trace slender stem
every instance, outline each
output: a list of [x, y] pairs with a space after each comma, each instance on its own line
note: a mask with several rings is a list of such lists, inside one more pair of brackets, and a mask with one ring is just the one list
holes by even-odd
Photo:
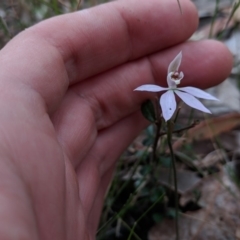
[[82, 2], [82, 0], [79, 0], [77, 4], [76, 10], [77, 12], [80, 8], [80, 6]]
[[175, 117], [173, 122], [176, 123], [178, 117], [181, 109], [181, 107], [177, 107], [179, 108], [177, 109]]
[[228, 26], [228, 25], [232, 18], [234, 14], [240, 5], [240, 1], [236, 2], [235, 2], [232, 8], [231, 12], [227, 21], [223, 30], [225, 30]]
[[137, 223], [135, 222], [133, 227], [132, 228], [125, 222], [122, 220], [123, 225], [130, 231], [130, 235], [129, 235], [128, 239], [131, 240], [132, 235], [134, 235], [135, 239], [139, 240], [143, 240], [135, 233], [133, 228], [135, 228], [135, 227]]
[[156, 123], [155, 121], [156, 127], [156, 133], [153, 145], [153, 150], [151, 158], [151, 161], [152, 163], [155, 162], [156, 158], [156, 151], [158, 142], [160, 137], [161, 123], [162, 123], [160, 114], [159, 109], [158, 99], [156, 96], [154, 103], [155, 113]]
[[151, 162], [155, 162], [156, 158], [156, 153], [157, 145], [159, 140], [160, 134], [161, 124], [162, 123], [158, 122], [156, 124], [156, 133], [153, 146], [153, 150], [152, 155]]
[[143, 217], [145, 217], [148, 212], [153, 209], [158, 202], [163, 198], [164, 194], [161, 194], [155, 202], [141, 215], [135, 222], [131, 230], [130, 234], [128, 238], [128, 240], [130, 240], [132, 235], [134, 232], [135, 228], [140, 221], [141, 221]]
[[216, 0], [215, 8], [214, 15], [212, 19], [210, 29], [209, 36], [207, 37], [212, 38], [213, 32], [214, 23], [216, 19], [219, 7], [219, 0]]
[[172, 127], [173, 129], [172, 123], [173, 122], [169, 121], [167, 123], [168, 128], [167, 131], [167, 140], [170, 151], [172, 163], [173, 169], [174, 186], [175, 200], [175, 207], [176, 215], [175, 222], [176, 240], [179, 240], [179, 236], [178, 221], [179, 216], [178, 215], [179, 208], [178, 205], [178, 196], [177, 179], [176, 166], [175, 162], [175, 158], [172, 146], [172, 141], [171, 143], [172, 137]]
[[180, 2], [180, 0], [177, 0], [180, 11], [181, 15], [183, 14], [182, 9]]

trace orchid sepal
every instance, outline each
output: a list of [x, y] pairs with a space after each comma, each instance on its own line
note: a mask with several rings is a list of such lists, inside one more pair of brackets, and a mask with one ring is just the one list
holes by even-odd
[[168, 67], [168, 75], [171, 71], [172, 72], [178, 71], [179, 68], [182, 60], [182, 50], [170, 63]]
[[154, 92], [158, 92], [166, 90], [168, 90], [168, 88], [165, 88], [157, 85], [151, 84], [144, 84], [146, 85], [142, 85], [134, 89], [134, 91], [145, 91]]

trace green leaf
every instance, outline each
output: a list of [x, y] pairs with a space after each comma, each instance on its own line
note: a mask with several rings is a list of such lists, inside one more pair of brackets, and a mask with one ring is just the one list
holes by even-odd
[[159, 223], [163, 221], [164, 217], [163, 215], [156, 213], [155, 212], [152, 216], [152, 217], [155, 222], [155, 223]]
[[154, 106], [151, 100], [148, 100], [144, 102], [141, 106], [141, 111], [144, 117], [149, 121], [153, 123], [156, 121], [155, 111]]

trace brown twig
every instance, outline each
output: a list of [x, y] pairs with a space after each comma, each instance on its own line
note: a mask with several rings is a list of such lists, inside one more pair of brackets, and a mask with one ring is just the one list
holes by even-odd
[[[194, 127], [198, 124], [198, 121], [194, 121], [192, 124], [186, 127], [176, 130], [175, 130], [171, 133], [179, 133], [183, 131], [187, 130]], [[163, 132], [159, 134], [159, 137], [163, 136], [167, 134], [167, 132]]]

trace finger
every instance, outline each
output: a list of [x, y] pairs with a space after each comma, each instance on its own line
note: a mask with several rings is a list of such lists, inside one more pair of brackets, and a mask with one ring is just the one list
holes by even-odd
[[[201, 42], [190, 42], [165, 51], [122, 66], [113, 70], [83, 82], [73, 88], [68, 94], [69, 96], [66, 101], [54, 115], [53, 120], [58, 136], [63, 147], [69, 154], [69, 158], [77, 164], [79, 158], [88, 152], [99, 130], [106, 128], [140, 108], [141, 103], [145, 100], [154, 97], [153, 93], [141, 92], [132, 92], [136, 87], [148, 83], [156, 83], [163, 86], [167, 84], [166, 79], [168, 65], [181, 49], [183, 52], [183, 61], [180, 70], [184, 72], [185, 76], [181, 83], [184, 86], [194, 86], [206, 88], [219, 83], [226, 78], [231, 69], [232, 59], [228, 50], [220, 43], [213, 41], [205, 41]], [[87, 139], [91, 139], [89, 145], [83, 144], [82, 135]], [[86, 148], [86, 152], [81, 150], [82, 143]]]
[[[185, 40], [192, 34], [197, 25], [197, 14], [195, 8], [191, 2], [187, 0], [181, 2], [184, 14], [181, 14], [175, 0], [153, 0], [143, 1], [139, 4], [139, 0], [124, 0], [117, 1], [94, 8], [53, 18], [26, 30], [15, 38], [1, 51], [0, 60], [1, 69], [0, 74], [0, 79], [7, 79], [8, 83], [18, 88], [24, 85], [37, 92], [43, 99], [48, 111], [54, 110], [58, 105], [64, 95], [69, 84], [77, 82], [104, 71], [127, 61], [132, 60], [165, 48]], [[30, 102], [36, 102], [35, 98]]]
[[[41, 24], [34, 28], [34, 32], [39, 36], [44, 38], [60, 50], [67, 65], [68, 69], [68, 73], [71, 81], [78, 81], [107, 70], [124, 62], [129, 61], [176, 44], [189, 38], [197, 27], [198, 21], [197, 13], [193, 4], [189, 1], [182, 1], [181, 3], [184, 13], [182, 16], [175, 0], [165, 0], [161, 1], [155, 0], [142, 1], [134, 0], [125, 0], [123, 1], [116, 1], [83, 11], [55, 18]], [[64, 35], [60, 30], [64, 25]]]
[[94, 112], [89, 106], [85, 99], [71, 90], [69, 90], [61, 105], [57, 111], [53, 115], [51, 119], [53, 123], [58, 139], [61, 144], [64, 151], [72, 162], [74, 166], [78, 165], [79, 159], [83, 159], [86, 155], [97, 137], [98, 131], [96, 123], [96, 117]]
[[[91, 210], [88, 216], [89, 216], [88, 223], [88, 227], [91, 232], [96, 233], [98, 228], [98, 227], [102, 228], [99, 225], [99, 222], [101, 215], [103, 207], [103, 205], [106, 195], [106, 193], [111, 184], [111, 181], [113, 177], [116, 165], [115, 163], [105, 174], [100, 180], [101, 184], [97, 191]], [[91, 216], [94, 216], [94, 218], [91, 218]]]
[[[80, 198], [83, 204], [86, 215], [88, 215], [92, 208], [94, 204], [97, 194], [102, 195], [106, 188], [109, 182], [106, 182], [106, 173], [108, 173], [107, 181], [110, 181], [110, 177], [112, 173], [109, 170], [113, 171], [116, 161], [122, 153], [124, 149], [126, 149], [137, 135], [139, 131], [146, 127], [148, 123], [145, 119], [141, 117], [140, 111], [138, 111], [124, 119], [118, 122], [109, 128], [101, 131], [94, 145], [91, 149], [91, 151], [79, 165], [77, 168], [77, 173], [79, 186], [79, 190]], [[99, 201], [101, 203], [100, 198]]]

